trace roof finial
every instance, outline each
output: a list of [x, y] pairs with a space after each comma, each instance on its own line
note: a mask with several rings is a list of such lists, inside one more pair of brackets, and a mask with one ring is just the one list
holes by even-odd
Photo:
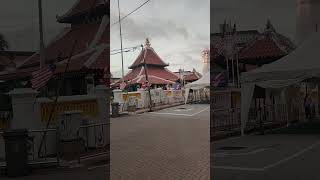
[[151, 42], [150, 44], [149, 38], [146, 38], [145, 45], [145, 47], [151, 47]]

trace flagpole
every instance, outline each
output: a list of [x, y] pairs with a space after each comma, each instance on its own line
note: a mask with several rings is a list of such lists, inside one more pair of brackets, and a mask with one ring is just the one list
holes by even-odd
[[39, 26], [40, 42], [40, 69], [44, 67], [45, 63], [45, 57], [44, 46], [43, 29], [43, 23], [42, 6], [42, 0], [38, 0], [38, 4], [39, 16]]

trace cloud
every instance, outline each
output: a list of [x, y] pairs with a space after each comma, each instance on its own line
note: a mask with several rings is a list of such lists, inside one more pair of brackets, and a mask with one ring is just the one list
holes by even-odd
[[[122, 28], [123, 36], [126, 40], [131, 41], [141, 41], [141, 39], [145, 39], [146, 37], [159, 38], [157, 37], [165, 38], [168, 40], [173, 36], [179, 37], [184, 39], [188, 39], [190, 36], [187, 27], [186, 27], [175, 22], [171, 20], [166, 20], [158, 18], [146, 18], [142, 20], [140, 19], [131, 18], [129, 15], [122, 23]], [[116, 25], [115, 26], [111, 28], [111, 35], [115, 36], [118, 38], [119, 27], [120, 26]], [[116, 22], [117, 16], [115, 13], [111, 13], [111, 22]]]

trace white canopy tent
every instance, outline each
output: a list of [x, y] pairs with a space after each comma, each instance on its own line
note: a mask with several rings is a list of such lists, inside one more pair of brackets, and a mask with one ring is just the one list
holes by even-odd
[[211, 86], [210, 85], [210, 71], [209, 71], [198, 80], [189, 84], [188, 84], [184, 87], [186, 88], [185, 91], [185, 103], [187, 103], [189, 93], [190, 89], [194, 90], [198, 90], [203, 88]]
[[268, 89], [283, 89], [294, 84], [296, 84], [310, 78], [320, 78], [320, 33], [315, 33], [293, 52], [279, 60], [256, 69], [242, 74], [241, 77], [241, 133], [244, 134], [244, 130], [246, 126], [249, 111], [251, 103], [253, 96], [255, 86], [257, 86]]

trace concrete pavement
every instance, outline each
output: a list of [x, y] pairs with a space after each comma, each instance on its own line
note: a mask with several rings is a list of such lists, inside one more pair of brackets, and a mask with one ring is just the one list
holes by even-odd
[[209, 150], [209, 122], [210, 112], [209, 105], [185, 105], [167, 109], [151, 113], [147, 113], [131, 116], [112, 119], [111, 123], [111, 179], [123, 180], [132, 179], [142, 180], [147, 179], [155, 179], [174, 180], [181, 179], [185, 180], [192, 179], [210, 179]]

